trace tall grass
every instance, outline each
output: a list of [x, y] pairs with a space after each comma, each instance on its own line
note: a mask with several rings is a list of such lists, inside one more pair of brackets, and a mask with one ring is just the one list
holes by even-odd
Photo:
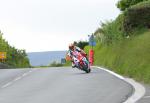
[[[119, 41], [116, 43], [108, 46], [99, 44], [95, 47], [94, 46], [95, 54], [95, 60], [94, 64], [96, 65], [103, 66], [109, 68], [114, 71], [123, 75], [125, 75], [136, 79], [137, 80], [142, 81], [146, 83], [150, 83], [150, 40], [150, 31], [146, 31], [148, 32], [145, 32], [140, 35], [135, 36]], [[88, 51], [89, 47], [86, 47], [86, 51]]]

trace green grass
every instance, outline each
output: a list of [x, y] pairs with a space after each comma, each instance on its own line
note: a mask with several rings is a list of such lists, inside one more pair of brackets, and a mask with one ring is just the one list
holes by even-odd
[[[115, 43], [111, 45], [102, 45], [98, 44], [95, 48], [94, 46], [95, 54], [95, 60], [94, 64], [97, 65], [101, 66], [106, 67], [118, 73], [126, 76], [131, 77], [139, 81], [145, 82], [146, 83], [150, 83], [150, 31], [147, 31], [139, 35], [128, 38], [129, 39], [124, 39]], [[89, 50], [89, 47], [86, 47], [86, 51]]]

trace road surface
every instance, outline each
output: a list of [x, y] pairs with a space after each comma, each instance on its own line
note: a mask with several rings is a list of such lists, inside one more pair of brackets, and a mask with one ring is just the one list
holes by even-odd
[[121, 103], [125, 101], [133, 92], [134, 91], [132, 87], [127, 83], [104, 71], [99, 69], [93, 69], [91, 73], [87, 74], [77, 69], [68, 67], [60, 67], [58, 68], [54, 67], [56, 68], [37, 69], [10, 69], [12, 70], [6, 69], [0, 69], [0, 103]]

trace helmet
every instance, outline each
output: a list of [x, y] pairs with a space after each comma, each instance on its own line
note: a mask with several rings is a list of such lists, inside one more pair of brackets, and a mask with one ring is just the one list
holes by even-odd
[[74, 48], [74, 44], [70, 44], [69, 47], [70, 50], [73, 50]]

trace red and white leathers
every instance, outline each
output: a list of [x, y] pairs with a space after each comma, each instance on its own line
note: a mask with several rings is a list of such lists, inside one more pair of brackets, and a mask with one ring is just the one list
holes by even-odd
[[75, 45], [73, 49], [69, 49], [68, 54], [68, 55], [71, 59], [72, 63], [72, 67], [76, 67], [75, 66], [74, 62], [72, 58], [73, 58], [73, 55], [74, 57], [76, 53], [74, 52], [80, 52], [82, 56], [83, 55], [85, 58], [87, 55], [83, 50], [76, 46]]

